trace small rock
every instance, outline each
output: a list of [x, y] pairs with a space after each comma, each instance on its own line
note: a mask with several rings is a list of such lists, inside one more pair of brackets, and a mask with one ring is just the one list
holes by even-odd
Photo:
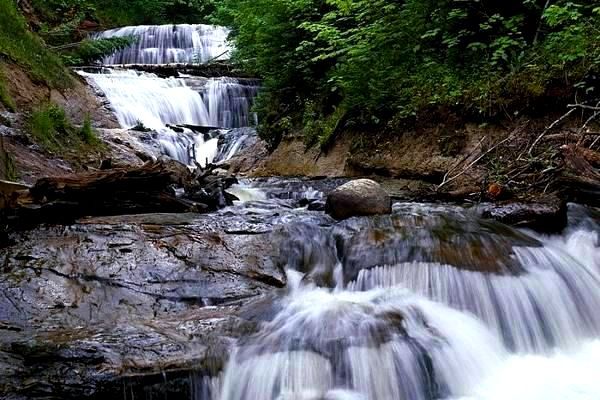
[[359, 179], [348, 182], [334, 190], [328, 195], [326, 205], [326, 212], [336, 219], [340, 220], [356, 216], [362, 216], [386, 214], [390, 214], [392, 210], [390, 197], [384, 189], [377, 182], [367, 179]]
[[312, 200], [308, 202], [308, 207], [306, 208], [310, 211], [325, 211], [326, 207], [326, 203], [322, 200], [318, 199], [316, 200]]

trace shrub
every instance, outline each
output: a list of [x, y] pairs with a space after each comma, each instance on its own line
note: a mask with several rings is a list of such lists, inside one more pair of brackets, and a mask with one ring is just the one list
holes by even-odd
[[91, 119], [89, 115], [86, 115], [84, 119], [82, 127], [79, 131], [79, 135], [83, 142], [90, 145], [96, 145], [100, 143], [100, 141], [94, 131], [92, 127]]

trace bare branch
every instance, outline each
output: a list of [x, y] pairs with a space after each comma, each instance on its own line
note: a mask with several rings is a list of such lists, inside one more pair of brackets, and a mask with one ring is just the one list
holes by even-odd
[[497, 143], [489, 149], [476, 159], [463, 168], [459, 173], [450, 178], [447, 178], [448, 173], [444, 178], [443, 182], [438, 186], [436, 190], [438, 190], [445, 185], [453, 181], [462, 175], [478, 162], [498, 147], [512, 138], [514, 134], [510, 134], [510, 135], [501, 141]]
[[600, 111], [600, 106], [593, 106], [582, 104], [570, 104], [566, 106], [570, 108], [578, 108], [596, 111]]
[[528, 153], [531, 157], [532, 152], [535, 147], [550, 130], [551, 130], [567, 118], [575, 111], [576, 111], [576, 108], [571, 108], [571, 110], [570, 110], [558, 119], [556, 120], [543, 131], [536, 139], [531, 146], [528, 151]]

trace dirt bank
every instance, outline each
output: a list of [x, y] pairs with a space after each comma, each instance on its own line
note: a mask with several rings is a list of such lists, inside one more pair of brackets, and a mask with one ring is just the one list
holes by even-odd
[[108, 150], [100, 146], [92, 152], [82, 152], [78, 149], [63, 148], [60, 155], [53, 153], [40, 146], [30, 134], [28, 123], [29, 115], [44, 104], [54, 103], [63, 109], [69, 121], [76, 126], [82, 125], [86, 118], [90, 118], [94, 129], [107, 129], [119, 127], [117, 120], [100, 97], [76, 74], [72, 73], [72, 85], [64, 89], [55, 89], [40, 81], [32, 78], [26, 69], [12, 62], [1, 61], [0, 66], [8, 94], [14, 103], [11, 110], [0, 103], [0, 158], [5, 161], [0, 168], [0, 179], [19, 180], [30, 184], [42, 176], [59, 176], [76, 171], [84, 170], [91, 166], [99, 165], [100, 160], [108, 154]]
[[[495, 201], [512, 200], [530, 201], [553, 194], [563, 200], [573, 200], [570, 190], [565, 190], [565, 174], [582, 174], [582, 168], [593, 177], [595, 159], [600, 159], [594, 141], [597, 136], [581, 131], [580, 126], [587, 118], [583, 116], [565, 120], [548, 129], [561, 115], [548, 115], [543, 117], [515, 119], [494, 124], [444, 123], [392, 132], [347, 131], [341, 134], [330, 149], [323, 151], [318, 147], [306, 147], [301, 136], [288, 136], [271, 154], [252, 149], [233, 163], [234, 169], [255, 176], [311, 176], [348, 177], [371, 176], [386, 180], [398, 180], [403, 191], [412, 192], [411, 198], [491, 200]], [[576, 166], [565, 159], [564, 146], [574, 146], [591, 165], [587, 166]], [[589, 196], [584, 202], [594, 202], [594, 196]], [[248, 153], [257, 155], [252, 162]], [[592, 130], [599, 131], [591, 126], [587, 126]]]

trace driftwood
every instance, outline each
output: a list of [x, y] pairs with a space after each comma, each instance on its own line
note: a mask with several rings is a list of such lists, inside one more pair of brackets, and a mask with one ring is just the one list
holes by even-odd
[[[82, 174], [40, 179], [28, 190], [23, 190], [6, 197], [4, 208], [0, 210], [0, 222], [14, 228], [26, 227], [40, 223], [68, 223], [85, 216], [98, 216], [149, 213], [159, 212], [164, 213], [193, 212], [209, 211], [227, 205], [220, 201], [223, 194], [211, 189], [203, 199], [211, 200], [210, 195], [216, 196], [218, 200], [210, 201], [211, 205], [198, 201], [198, 196], [176, 196], [175, 187], [183, 189], [185, 193], [194, 194], [202, 191], [205, 182], [201, 182], [183, 165], [171, 160], [162, 160], [157, 162], [150, 162], [138, 168], [121, 168]], [[224, 191], [225, 185], [221, 184], [215, 186]]]

